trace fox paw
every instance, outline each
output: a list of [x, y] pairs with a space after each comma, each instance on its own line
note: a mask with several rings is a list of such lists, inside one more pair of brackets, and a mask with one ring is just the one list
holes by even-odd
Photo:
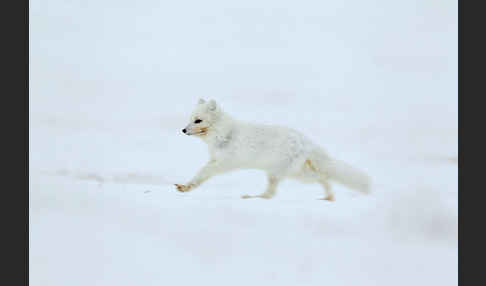
[[260, 195], [242, 195], [241, 197], [242, 199], [257, 198], [270, 199], [274, 196], [272, 195], [266, 194], [262, 194]]
[[331, 201], [331, 202], [335, 201], [335, 199], [334, 195], [330, 195], [330, 196], [325, 197], [318, 200], [324, 200]]
[[190, 191], [193, 187], [193, 185], [187, 185], [175, 184], [176, 187], [179, 192], [186, 192]]

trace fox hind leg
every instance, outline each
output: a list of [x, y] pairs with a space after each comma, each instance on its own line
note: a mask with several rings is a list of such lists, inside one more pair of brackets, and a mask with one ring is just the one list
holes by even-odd
[[320, 180], [319, 182], [323, 188], [325, 193], [325, 195], [321, 200], [335, 201], [334, 193], [332, 191], [331, 186], [327, 180]]
[[255, 198], [259, 198], [270, 199], [275, 196], [276, 192], [276, 189], [280, 180], [277, 177], [270, 175], [268, 177], [268, 183], [267, 188], [265, 192], [259, 195], [243, 195], [242, 198], [244, 199]]
[[315, 165], [311, 160], [306, 160], [305, 163], [305, 167], [309, 170], [314, 174], [315, 174], [317, 180], [323, 188], [325, 193], [325, 195], [321, 200], [335, 201], [334, 193], [332, 191], [331, 186], [328, 181], [328, 177], [326, 173], [323, 172], [318, 168]]

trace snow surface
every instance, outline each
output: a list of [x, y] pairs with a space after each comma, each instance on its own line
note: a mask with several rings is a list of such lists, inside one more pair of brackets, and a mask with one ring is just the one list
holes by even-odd
[[[355, 1], [197, 1], [31, 0], [30, 11], [30, 285], [457, 285], [458, 180], [457, 175], [457, 1]], [[177, 193], [173, 184], [187, 182], [209, 157], [203, 142], [180, 133], [199, 97], [216, 99], [235, 118], [294, 127], [325, 148], [332, 155], [368, 172], [374, 183], [373, 193], [367, 197], [335, 184], [336, 202], [319, 201], [323, 194], [321, 187], [286, 180], [273, 200], [241, 200], [240, 195], [262, 193], [266, 182], [264, 174], [250, 169], [215, 177], [191, 193]]]

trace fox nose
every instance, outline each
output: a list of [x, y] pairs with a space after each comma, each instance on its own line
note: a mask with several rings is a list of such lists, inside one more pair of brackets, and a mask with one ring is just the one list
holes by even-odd
[[188, 131], [185, 129], [183, 129], [182, 132], [185, 133]]

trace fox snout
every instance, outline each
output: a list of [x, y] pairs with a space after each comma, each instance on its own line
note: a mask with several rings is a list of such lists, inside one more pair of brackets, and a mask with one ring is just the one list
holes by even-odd
[[194, 128], [193, 128], [190, 126], [186, 126], [183, 130], [182, 128], [182, 133], [184, 133], [186, 135], [191, 136], [189, 135], [194, 135], [195, 131], [194, 133]]
[[181, 130], [183, 133], [189, 136], [192, 135], [196, 135], [198, 136], [205, 135], [208, 130], [208, 127], [198, 127], [190, 126], [190, 125]]
[[194, 134], [193, 133], [193, 132], [191, 128], [187, 127], [183, 129], [182, 128], [182, 132], [187, 135], [189, 136]]

